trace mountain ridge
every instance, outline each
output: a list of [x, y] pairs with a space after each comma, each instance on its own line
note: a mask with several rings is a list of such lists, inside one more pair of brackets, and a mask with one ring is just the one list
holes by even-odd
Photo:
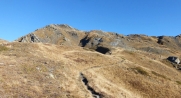
[[28, 43], [38, 42], [54, 44], [61, 45], [66, 45], [71, 46], [69, 45], [78, 46], [76, 45], [90, 49], [97, 50], [103, 50], [102, 52], [105, 54], [109, 52], [110, 52], [112, 47], [120, 47], [130, 49], [135, 49], [140, 50], [140, 48], [147, 48], [142, 45], [148, 46], [149, 44], [156, 47], [160, 48], [164, 46], [161, 45], [163, 45], [169, 48], [173, 48], [181, 49], [181, 39], [180, 35], [174, 36], [157, 36], [159, 37], [153, 36], [149, 36], [141, 34], [131, 34], [126, 36], [121, 34], [110, 32], [106, 32], [98, 30], [82, 31], [74, 28], [68, 25], [64, 24], [50, 24], [52, 25], [48, 25], [40, 29], [35, 30], [35, 32], [33, 32], [16, 40], [16, 41], [21, 42], [30, 42]]

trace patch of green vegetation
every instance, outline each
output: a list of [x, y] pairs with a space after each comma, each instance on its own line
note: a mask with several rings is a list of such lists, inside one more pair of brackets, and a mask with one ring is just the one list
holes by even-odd
[[0, 51], [7, 51], [9, 49], [7, 47], [0, 45]]
[[21, 66], [23, 71], [28, 74], [31, 73], [32, 73], [36, 72], [36, 68], [30, 65], [23, 65]]
[[152, 71], [152, 75], [153, 74], [156, 76], [166, 79], [171, 80], [165, 76], [158, 73], [154, 71]]
[[132, 87], [140, 91], [148, 91], [149, 88], [145, 87], [142, 82], [134, 80], [132, 81], [128, 81]]
[[135, 72], [146, 76], [149, 76], [148, 72], [146, 72], [143, 68], [139, 67], [134, 67], [136, 68], [132, 68]]
[[132, 51], [126, 51], [128, 54], [133, 55], [134, 55], [134, 52]]
[[40, 71], [43, 72], [47, 72], [48, 70], [46, 66], [40, 65]]
[[176, 81], [177, 84], [181, 85], [181, 81]]
[[123, 56], [122, 58], [121, 56], [122, 60], [126, 60]]

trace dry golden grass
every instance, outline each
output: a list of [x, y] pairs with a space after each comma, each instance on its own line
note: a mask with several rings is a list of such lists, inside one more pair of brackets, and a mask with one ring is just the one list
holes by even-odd
[[139, 67], [134, 67], [136, 68], [130, 68], [136, 73], [137, 73], [147, 76], [149, 76], [148, 72], [146, 72], [143, 68]]
[[[84, 31], [79, 31], [68, 26], [64, 25], [50, 25], [35, 31], [34, 34], [44, 43], [8, 43], [8, 45], [0, 46], [0, 98], [15, 98], [86, 98], [92, 98], [93, 96], [91, 92], [82, 81], [83, 80], [82, 73], [88, 82], [87, 84], [96, 92], [106, 98], [180, 98], [181, 94], [181, 78], [180, 70], [176, 70], [173, 66], [166, 58], [171, 55], [180, 57], [180, 50], [179, 43], [176, 43], [176, 39], [169, 37], [165, 37], [163, 41], [163, 45], [157, 44], [158, 38], [156, 37], [151, 37], [139, 35], [131, 36], [120, 36], [117, 34], [99, 31], [90, 31], [90, 33], [85, 33]], [[111, 49], [112, 55], [105, 55], [97, 52], [89, 44], [99, 37], [104, 41], [98, 44]], [[80, 40], [86, 36], [88, 34], [89, 42], [84, 48], [78, 46]], [[111, 42], [115, 43], [118, 41], [121, 47], [110, 47]], [[29, 34], [24, 40], [28, 42], [32, 42]]]
[[7, 51], [9, 49], [5, 46], [0, 45], [0, 51]]
[[106, 98], [179, 98], [181, 95], [181, 78], [180, 71], [177, 70], [170, 66], [168, 62], [166, 63], [159, 59], [155, 60], [148, 56], [148, 53], [135, 51], [131, 51], [125, 50], [121, 48], [116, 48], [112, 53], [112, 55], [106, 55], [93, 51], [88, 51], [80, 47], [70, 46], [63, 46], [50, 44], [34, 43], [21, 43], [13, 42], [15, 43], [10, 43], [12, 47], [0, 52], [0, 75], [1, 73], [0, 82], [0, 97], [31, 98], [92, 98], [92, 94], [86, 87], [82, 81], [80, 75], [82, 72], [89, 82], [88, 83], [94, 90], [102, 95]]
[[165, 76], [158, 73], [154, 71], [152, 71], [152, 75], [153, 74], [159, 77], [170, 80], [170, 79]]
[[180, 86], [181, 85], [181, 81], [176, 81], [176, 84], [177, 82]]

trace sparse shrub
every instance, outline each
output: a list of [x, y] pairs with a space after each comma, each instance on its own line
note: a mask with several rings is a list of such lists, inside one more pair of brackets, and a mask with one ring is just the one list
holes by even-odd
[[176, 81], [177, 84], [181, 85], [181, 81]]
[[129, 50], [125, 50], [125, 54], [126, 52], [127, 54], [132, 56], [136, 56], [136, 55], [133, 51]]
[[7, 47], [3, 46], [0, 45], [0, 51], [7, 51], [9, 49]]
[[43, 72], [47, 72], [48, 70], [46, 66], [40, 65], [40, 71]]
[[152, 71], [152, 75], [153, 74], [156, 76], [166, 79], [171, 80], [165, 76], [155, 72], [156, 71]]
[[87, 64], [88, 62], [86, 60], [79, 58], [73, 60], [78, 63], [82, 63], [83, 62]]
[[22, 70], [26, 73], [31, 73], [36, 72], [36, 68], [34, 66], [28, 65], [22, 65], [21, 68], [22, 66]]
[[132, 68], [135, 72], [146, 76], [149, 76], [148, 72], [147, 72], [143, 69], [140, 67], [135, 67], [137, 68]]
[[134, 55], [134, 52], [132, 51], [126, 51], [128, 54], [133, 55]]
[[124, 60], [127, 60], [123, 57], [120, 57]]
[[140, 91], [148, 91], [148, 88], [143, 85], [142, 82], [138, 81], [128, 81], [132, 87], [139, 90]]

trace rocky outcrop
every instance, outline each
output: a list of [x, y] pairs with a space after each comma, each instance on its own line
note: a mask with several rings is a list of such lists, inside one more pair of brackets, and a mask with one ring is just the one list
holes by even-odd
[[165, 44], [164, 43], [163, 38], [163, 36], [159, 36], [158, 39], [157, 43], [161, 45]]
[[181, 39], [180, 35], [178, 35], [174, 37], [172, 36], [159, 36], [158, 39], [157, 43], [161, 45], [164, 45], [170, 48], [175, 49], [181, 49]]
[[31, 42], [29, 43], [37, 42], [41, 42], [37, 36], [33, 33], [32, 33], [28, 35], [20, 38], [18, 41], [21, 42]]
[[171, 56], [167, 58], [168, 60], [176, 64], [180, 64], [180, 59], [179, 58], [174, 56]]
[[170, 61], [173, 66], [174, 68], [175, 66], [175, 68], [180, 70], [181, 68], [180, 59], [178, 57], [172, 56], [170, 56], [166, 59]]
[[104, 54], [108, 54], [106, 53], [110, 54], [112, 49], [110, 48], [117, 47], [124, 47], [124, 44], [126, 47], [127, 43], [126, 45], [125, 43], [124, 36], [123, 35], [115, 34], [117, 33], [105, 32], [96, 30], [92, 30], [94, 31], [87, 32], [84, 38], [80, 40], [79, 46], [85, 47], [90, 49], [94, 49], [94, 50]]

